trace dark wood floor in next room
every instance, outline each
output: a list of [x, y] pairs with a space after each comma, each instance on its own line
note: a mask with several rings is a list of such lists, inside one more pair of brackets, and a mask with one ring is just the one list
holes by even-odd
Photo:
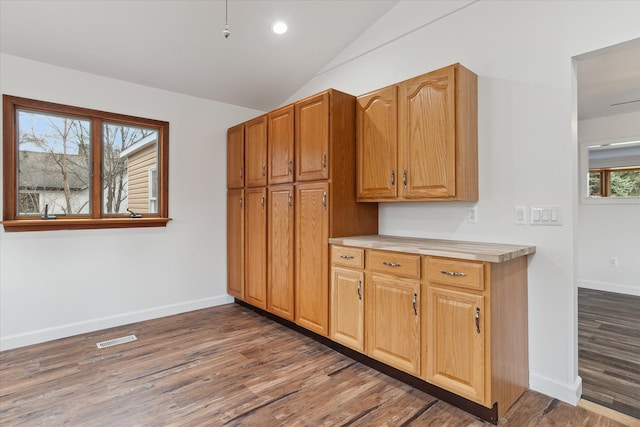
[[640, 418], [640, 296], [635, 296], [589, 289], [578, 288], [578, 323], [579, 373], [583, 381], [583, 398], [609, 407], [621, 412]]
[[[0, 353], [0, 426], [265, 426], [487, 426], [491, 425], [465, 412], [361, 364], [311, 339], [235, 304], [230, 304], [7, 351]], [[533, 391], [527, 391], [498, 423], [502, 426], [587, 426], [610, 427], [623, 425], [588, 410], [563, 403]], [[135, 333], [139, 340], [98, 350], [96, 343]]]

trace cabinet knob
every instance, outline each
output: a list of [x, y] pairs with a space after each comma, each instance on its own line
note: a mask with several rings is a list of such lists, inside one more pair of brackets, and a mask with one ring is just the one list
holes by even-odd
[[401, 265], [400, 263], [396, 263], [385, 261], [383, 261], [383, 265], [385, 265], [391, 267], [400, 267]]
[[475, 318], [476, 333], [477, 332], [479, 335], [481, 331], [480, 328], [480, 308], [478, 307], [476, 307]]
[[354, 259], [354, 256], [346, 255], [340, 255], [340, 258], [345, 259]]
[[288, 165], [288, 172], [291, 176], [293, 173], [293, 165], [292, 160], [289, 160]]
[[240, 178], [243, 178], [243, 168], [241, 167], [239, 171], [239, 174]]
[[359, 300], [362, 300], [362, 292], [361, 294], [362, 288], [362, 282], [363, 281], [359, 280], [357, 290]]
[[262, 196], [261, 201], [261, 206], [264, 210], [265, 206], [265, 196]]
[[323, 191], [322, 202], [322, 203], [325, 209], [327, 208], [327, 195], [326, 190], [324, 193]]
[[322, 164], [322, 168], [325, 169], [327, 168], [327, 152], [323, 153]]
[[391, 175], [391, 187], [394, 188], [395, 188], [395, 170], [392, 170]]
[[414, 315], [418, 316], [417, 305], [417, 293], [414, 293], [413, 295], [413, 299], [412, 303], [413, 305]]
[[293, 199], [292, 200], [292, 195], [290, 192], [288, 195], [288, 201], [289, 207], [292, 207], [292, 203]]
[[403, 175], [403, 184], [406, 189], [407, 186], [407, 172], [408, 171], [404, 170]]
[[265, 177], [266, 175], [266, 167], [264, 164], [262, 167], [262, 177]]

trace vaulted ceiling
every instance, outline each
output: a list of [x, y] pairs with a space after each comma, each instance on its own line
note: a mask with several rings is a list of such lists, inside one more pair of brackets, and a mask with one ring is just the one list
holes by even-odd
[[[203, 1], [96, 0], [86, 1], [68, 0], [20, 1], [1, 0], [0, 5], [0, 52], [95, 74], [222, 102], [263, 110], [276, 107], [312, 78], [316, 73], [398, 2], [385, 0], [348, 0], [262, 1], [228, 0], [227, 13], [230, 35], [226, 40], [222, 34], [225, 23], [225, 0]], [[277, 19], [288, 22], [289, 30], [285, 35], [276, 35], [270, 28]]]
[[[207, 99], [268, 111], [280, 105], [306, 83], [329, 65], [339, 63], [349, 49], [369, 28], [402, 3], [416, 11], [403, 20], [404, 29], [384, 28], [393, 39], [475, 1], [466, 0], [403, 2], [396, 0], [243, 0], [132, 0], [123, 1], [105, 0], [78, 1], [74, 0], [0, 0], [0, 52], [77, 70]], [[580, 119], [640, 110], [640, 38], [617, 46], [577, 57]], [[276, 20], [287, 21], [290, 30], [284, 35], [275, 35], [270, 28]], [[222, 33], [227, 18], [231, 35], [226, 40]]]

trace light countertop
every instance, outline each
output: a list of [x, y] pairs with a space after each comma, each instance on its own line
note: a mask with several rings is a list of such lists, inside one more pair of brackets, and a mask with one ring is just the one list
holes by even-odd
[[522, 256], [535, 253], [535, 246], [450, 240], [420, 238], [378, 235], [368, 235], [364, 236], [351, 236], [328, 239], [330, 244], [371, 249], [435, 256], [499, 263], [504, 262]]

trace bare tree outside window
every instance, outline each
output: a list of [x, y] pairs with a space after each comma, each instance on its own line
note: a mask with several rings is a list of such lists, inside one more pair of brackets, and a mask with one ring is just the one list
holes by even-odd
[[[20, 193], [18, 211], [25, 214], [38, 214], [33, 211], [33, 206], [38, 206], [41, 214], [47, 205], [50, 214], [67, 215], [76, 215], [89, 214], [90, 204], [90, 120], [59, 116], [49, 114], [18, 111], [19, 130], [18, 189]], [[31, 198], [34, 193], [38, 194], [39, 199], [36, 204]]]

